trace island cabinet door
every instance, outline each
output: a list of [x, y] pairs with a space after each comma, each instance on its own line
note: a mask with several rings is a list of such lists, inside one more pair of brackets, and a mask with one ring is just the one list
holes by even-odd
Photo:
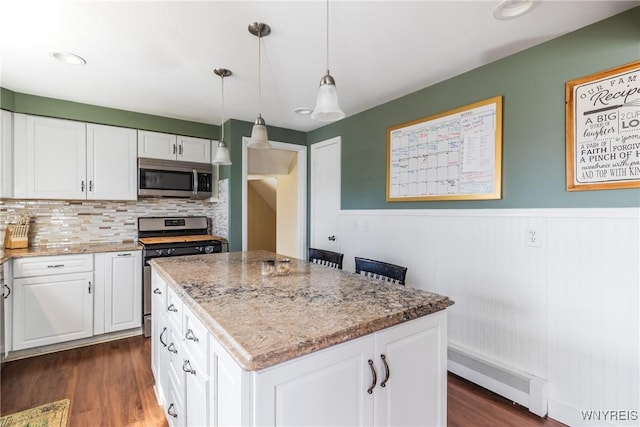
[[446, 426], [446, 398], [447, 394], [446, 361], [446, 310], [375, 333], [375, 357], [379, 380], [374, 392], [375, 398], [375, 426]]
[[254, 425], [301, 426], [319, 425], [326, 426], [373, 426], [373, 414], [374, 394], [367, 391], [372, 388], [374, 375], [369, 362], [373, 347], [373, 336], [370, 335], [313, 353], [258, 372], [255, 378]]

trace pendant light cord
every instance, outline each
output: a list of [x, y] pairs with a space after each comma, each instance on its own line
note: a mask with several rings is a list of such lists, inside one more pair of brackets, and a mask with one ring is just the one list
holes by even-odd
[[259, 102], [259, 107], [260, 115], [262, 110], [261, 93], [261, 46], [262, 32], [260, 31], [258, 35], [259, 54], [258, 55], [259, 60], [258, 61], [258, 82]]
[[222, 76], [221, 81], [221, 91], [222, 99], [221, 118], [221, 141], [224, 141], [224, 76]]
[[329, 74], [329, 0], [327, 0], [326, 3], [326, 54], [327, 74]]

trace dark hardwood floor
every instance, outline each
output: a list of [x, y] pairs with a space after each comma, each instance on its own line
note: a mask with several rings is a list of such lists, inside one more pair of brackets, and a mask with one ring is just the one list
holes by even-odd
[[[5, 415], [61, 399], [69, 398], [71, 402], [68, 427], [91, 427], [160, 427], [167, 426], [162, 409], [158, 406], [153, 389], [153, 380], [150, 367], [150, 340], [141, 336], [6, 363], [1, 375], [0, 415]], [[556, 427], [564, 425], [553, 420], [540, 418], [502, 398], [454, 375], [449, 374], [448, 385], [448, 427], [512, 426], [523, 427], [535, 426]]]

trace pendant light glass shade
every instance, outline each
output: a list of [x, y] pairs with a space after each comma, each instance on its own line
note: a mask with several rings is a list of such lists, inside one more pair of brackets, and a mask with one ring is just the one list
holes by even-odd
[[345, 113], [341, 109], [338, 102], [338, 98], [336, 86], [334, 78], [330, 75], [329, 68], [329, 0], [327, 0], [326, 5], [326, 56], [327, 72], [321, 79], [316, 101], [315, 107], [310, 117], [314, 120], [318, 121], [329, 122], [339, 120], [345, 117]]
[[212, 163], [220, 165], [231, 165], [232, 163], [230, 159], [230, 155], [227, 144], [224, 140], [218, 141], [216, 155]]
[[314, 120], [327, 122], [339, 120], [345, 117], [345, 113], [341, 109], [338, 102], [338, 96], [334, 79], [327, 69], [327, 73], [321, 80], [315, 107], [310, 117]]
[[224, 139], [224, 78], [229, 76], [233, 73], [230, 70], [222, 68], [217, 68], [213, 70], [215, 74], [221, 77], [221, 102], [222, 106], [221, 111], [221, 137], [217, 147], [216, 155], [212, 162], [213, 164], [224, 165], [231, 165], [230, 155], [227, 143]]
[[[248, 148], [257, 149], [270, 149], [271, 147], [269, 142], [266, 124], [260, 112], [254, 123], [249, 143], [247, 144]], [[249, 25], [248, 29], [250, 33], [258, 37], [258, 90], [260, 109], [262, 109], [261, 100], [261, 38], [270, 34], [271, 29], [267, 24], [255, 22]]]
[[252, 130], [250, 141], [248, 144], [248, 148], [259, 149], [267, 149], [271, 148], [268, 138], [267, 129], [265, 122], [260, 114], [254, 123]]

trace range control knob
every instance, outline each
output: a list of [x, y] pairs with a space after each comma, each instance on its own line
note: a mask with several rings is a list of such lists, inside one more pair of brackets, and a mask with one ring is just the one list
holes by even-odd
[[212, 246], [206, 246], [205, 248], [205, 252], [208, 254], [213, 253], [214, 249], [214, 247]]
[[160, 255], [159, 256], [163, 255], [163, 250], [161, 249], [156, 249], [155, 251], [156, 255]]
[[169, 255], [174, 252], [174, 249], [170, 248], [166, 250], [167, 255]]
[[203, 252], [203, 248], [198, 246], [194, 247], [194, 248], [197, 252], [201, 253]]

